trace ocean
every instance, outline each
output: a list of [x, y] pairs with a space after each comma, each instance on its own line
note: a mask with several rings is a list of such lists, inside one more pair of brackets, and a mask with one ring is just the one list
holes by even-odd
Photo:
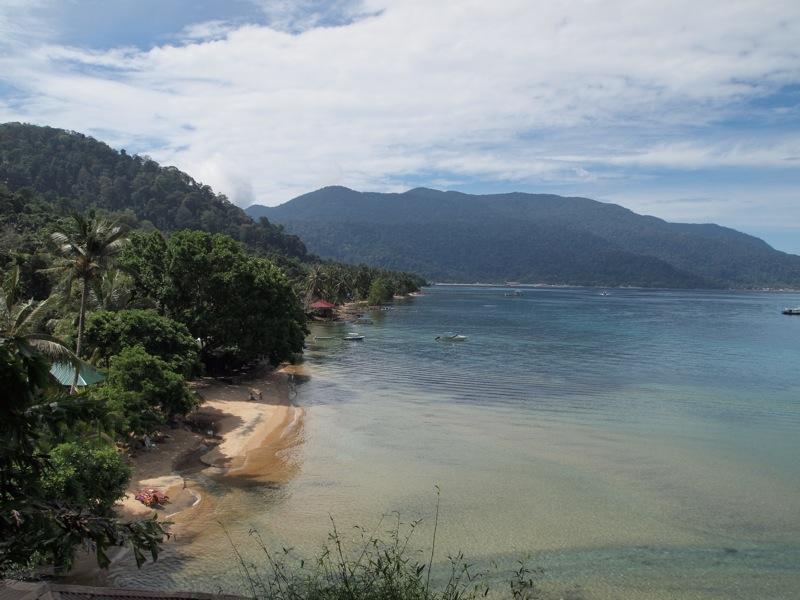
[[[250, 531], [257, 530], [273, 548], [292, 547], [298, 555], [310, 556], [324, 543], [332, 521], [350, 536], [353, 524], [375, 529], [383, 515], [396, 514], [405, 522], [423, 519], [414, 536], [421, 549], [429, 545], [438, 488], [440, 507], [435, 563], [444, 569], [449, 555], [462, 551], [477, 567], [497, 571], [497, 580], [520, 559], [536, 569], [544, 592], [554, 598], [619, 599], [799, 598], [800, 582], [800, 318], [781, 315], [782, 307], [800, 305], [800, 294], [743, 292], [610, 289], [607, 296], [589, 288], [522, 288], [518, 298], [502, 287], [434, 286], [419, 297], [398, 301], [390, 310], [373, 312], [371, 325], [313, 324], [304, 361], [308, 377], [297, 378], [295, 402], [306, 409], [299, 442], [285, 453], [293, 475], [282, 483], [249, 481], [234, 486], [202, 481], [213, 502], [214, 514], [249, 561], [259, 559]], [[119, 585], [242, 592], [236, 560], [221, 527], [213, 528], [149, 568], [115, 574]], [[469, 336], [463, 343], [434, 340], [447, 331]], [[363, 333], [363, 342], [341, 340], [348, 331]]]

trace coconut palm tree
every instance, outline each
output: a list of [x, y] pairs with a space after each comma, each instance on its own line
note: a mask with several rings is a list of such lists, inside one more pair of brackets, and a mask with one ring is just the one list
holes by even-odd
[[118, 269], [110, 269], [103, 273], [101, 277], [93, 279], [89, 300], [92, 307], [102, 310], [111, 311], [117, 311], [134, 306], [138, 308], [146, 307], [151, 309], [154, 303], [146, 301], [139, 301], [132, 304], [133, 290], [133, 281], [130, 276]]
[[92, 283], [103, 276], [113, 265], [114, 258], [118, 255], [127, 239], [125, 229], [108, 220], [96, 217], [92, 214], [89, 216], [73, 215], [71, 224], [66, 230], [53, 233], [51, 237], [60, 256], [56, 261], [54, 266], [43, 271], [61, 275], [65, 290], [68, 295], [76, 282], [80, 285], [80, 304], [77, 330], [75, 354], [80, 357], [82, 337], [85, 325], [86, 310]]
[[315, 264], [310, 267], [306, 278], [305, 287], [305, 301], [306, 309], [313, 302], [315, 298], [322, 298], [325, 294], [327, 283], [327, 273], [319, 264]]
[[40, 354], [51, 361], [70, 362], [77, 365], [78, 359], [62, 341], [53, 336], [37, 331], [39, 325], [59, 300], [56, 295], [38, 303], [32, 299], [20, 302], [20, 274], [18, 266], [13, 266], [0, 287], [0, 341], [12, 343], [24, 355]]

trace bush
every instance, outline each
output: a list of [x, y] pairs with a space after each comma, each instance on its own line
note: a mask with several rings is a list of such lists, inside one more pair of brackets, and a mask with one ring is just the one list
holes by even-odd
[[199, 370], [198, 345], [184, 324], [160, 315], [155, 310], [122, 310], [117, 312], [102, 311], [93, 314], [89, 317], [84, 339], [88, 347], [96, 352], [98, 356], [107, 362], [111, 357], [120, 353], [124, 348], [140, 345], [148, 353], [165, 361], [172, 370], [189, 378]]
[[108, 512], [116, 501], [122, 497], [132, 472], [114, 447], [85, 442], [69, 442], [57, 445], [49, 452], [49, 467], [42, 476], [42, 486], [48, 495], [68, 504], [95, 507], [101, 512]]

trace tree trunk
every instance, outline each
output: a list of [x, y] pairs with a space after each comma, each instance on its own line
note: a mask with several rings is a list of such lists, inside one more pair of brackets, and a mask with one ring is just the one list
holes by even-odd
[[[75, 353], [78, 358], [80, 358], [81, 346], [85, 320], [86, 304], [88, 294], [89, 282], [88, 278], [84, 278], [80, 306], [78, 328]], [[80, 370], [79, 365], [75, 365], [75, 374], [70, 392], [74, 394], [77, 388]]]

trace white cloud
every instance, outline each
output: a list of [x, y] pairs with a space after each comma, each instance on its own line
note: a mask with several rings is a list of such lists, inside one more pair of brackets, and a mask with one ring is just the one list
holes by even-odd
[[[793, 1], [572, 2], [371, 0], [359, 3], [264, 2], [269, 26], [202, 22], [177, 34], [178, 42], [144, 51], [126, 48], [103, 51], [12, 41], [0, 59], [0, 79], [23, 91], [25, 103], [0, 105], [0, 120], [18, 119], [102, 134], [113, 145], [140, 150], [167, 164], [174, 164], [246, 206], [251, 201], [275, 204], [322, 185], [339, 184], [363, 189], [389, 190], [428, 173], [431, 181], [479, 180], [505, 186], [584, 185], [625, 178], [631, 169], [796, 168], [800, 147], [796, 131], [742, 138], [735, 130], [721, 136], [716, 128], [721, 119], [741, 116], [745, 104], [800, 80], [800, 3]], [[0, 31], [12, 27], [0, 18]]]

